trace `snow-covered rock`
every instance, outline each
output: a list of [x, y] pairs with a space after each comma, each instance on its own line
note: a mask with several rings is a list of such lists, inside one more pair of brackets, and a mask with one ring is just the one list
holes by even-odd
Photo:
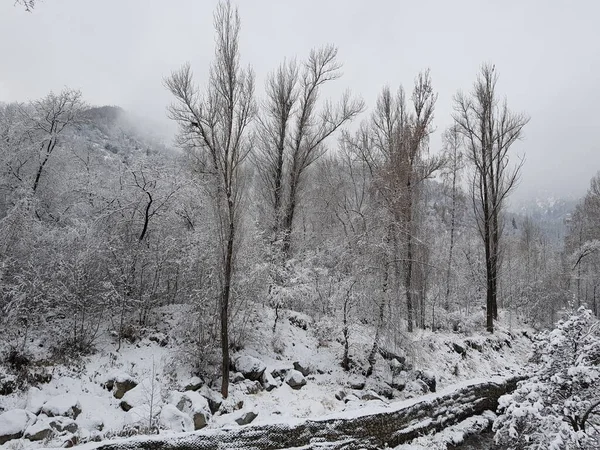
[[279, 386], [271, 374], [266, 371], [263, 374], [261, 381], [263, 387], [268, 393]]
[[151, 409], [148, 404], [143, 404], [143, 405], [134, 407], [127, 411], [124, 418], [124, 425], [135, 425], [140, 424], [145, 425], [149, 425], [158, 414], [159, 414], [160, 410], [158, 409]]
[[41, 411], [43, 406], [49, 398], [37, 387], [30, 387], [29, 392], [28, 390], [26, 405], [25, 409], [26, 409], [36, 415], [38, 415]]
[[51, 426], [49, 417], [43, 414], [41, 414], [36, 421], [25, 430], [23, 437], [31, 441], [40, 441], [49, 438], [53, 435], [55, 430]]
[[374, 391], [368, 390], [361, 395], [361, 399], [365, 401], [369, 401], [376, 400], [383, 402], [384, 402], [384, 400], [381, 396], [377, 395]]
[[194, 430], [200, 429], [206, 426], [212, 415], [208, 400], [204, 396], [197, 392], [189, 391], [182, 393], [173, 391], [169, 397], [169, 403], [175, 406], [180, 411], [188, 415], [192, 421]]
[[68, 394], [51, 397], [42, 407], [42, 412], [50, 417], [59, 416], [69, 417], [76, 419], [81, 412], [81, 406], [76, 396]]
[[175, 405], [167, 404], [161, 410], [159, 422], [161, 428], [177, 432], [186, 432], [194, 430], [194, 426], [191, 418], [185, 413], [179, 410]]
[[239, 425], [246, 425], [252, 422], [258, 415], [258, 413], [250, 410], [251, 411], [241, 411], [237, 413], [236, 414], [235, 422]]
[[208, 402], [209, 407], [212, 414], [214, 414], [220, 409], [223, 402], [223, 398], [221, 394], [209, 388], [206, 385], [201, 388], [199, 392]]
[[304, 376], [299, 371], [295, 370], [290, 370], [287, 375], [285, 381], [291, 388], [295, 389], [299, 389], [306, 385], [306, 380]]
[[336, 392], [335, 397], [337, 400], [342, 401], [346, 396], [347, 395], [345, 391], [343, 390], [339, 390], [341, 391]]
[[311, 368], [309, 364], [305, 362], [295, 361], [293, 364], [294, 369], [298, 371], [305, 377], [312, 373], [312, 372]]
[[128, 391], [123, 397], [120, 404], [121, 408], [125, 411], [128, 411], [133, 408], [144, 405], [150, 405], [152, 402], [153, 409], [158, 411], [162, 402], [161, 391], [161, 387], [158, 381], [149, 379], [144, 379], [144, 380], [134, 388]]
[[349, 378], [348, 382], [348, 386], [352, 389], [356, 390], [360, 390], [364, 389], [365, 385], [365, 379], [358, 376], [353, 376]]
[[240, 372], [232, 372], [230, 376], [230, 381], [233, 383], [239, 383], [245, 380], [246, 379], [244, 375]]
[[242, 355], [237, 357], [234, 361], [234, 366], [237, 371], [242, 373], [244, 377], [250, 380], [255, 381], [259, 381], [261, 377], [266, 369], [266, 365], [260, 360], [251, 356], [247, 355]]
[[96, 416], [86, 417], [79, 416], [76, 422], [79, 429], [87, 430], [92, 431], [102, 431], [104, 428], [104, 422], [101, 418]]
[[138, 383], [132, 376], [124, 372], [120, 371], [112, 371], [106, 378], [104, 385], [108, 390], [113, 392], [114, 397], [118, 399], [122, 399], [125, 394], [130, 390], [136, 387]]
[[35, 415], [29, 411], [22, 409], [18, 409], [14, 410], [10, 410], [0, 415], [0, 446], [9, 440], [21, 438], [28, 427], [35, 423], [36, 419]]
[[188, 391], [196, 391], [200, 389], [204, 384], [204, 380], [203, 380], [199, 377], [195, 376], [191, 378], [182, 383], [183, 389], [183, 390]]
[[417, 379], [422, 381], [426, 384], [429, 391], [432, 392], [436, 392], [436, 388], [437, 382], [435, 374], [432, 372], [427, 370], [425, 371], [418, 371], [416, 375]]
[[77, 432], [78, 429], [78, 425], [76, 421], [70, 418], [64, 417], [55, 417], [48, 420], [50, 426], [55, 430], [60, 433], [66, 432], [73, 433]]

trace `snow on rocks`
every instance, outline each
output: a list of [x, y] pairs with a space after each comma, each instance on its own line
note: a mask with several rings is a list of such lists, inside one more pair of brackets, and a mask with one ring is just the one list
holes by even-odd
[[211, 389], [204, 385], [199, 391], [202, 396], [207, 400], [209, 407], [211, 413], [213, 414], [217, 412], [221, 407], [223, 400], [221, 394]]
[[186, 414], [178, 409], [175, 405], [167, 404], [161, 410], [159, 422], [161, 428], [177, 432], [186, 432], [194, 430], [194, 425], [191, 418]]
[[305, 377], [302, 374], [302, 373], [296, 370], [290, 370], [285, 378], [285, 382], [293, 389], [300, 389], [307, 384]]
[[235, 422], [239, 425], [246, 425], [252, 422], [258, 415], [258, 413], [251, 410], [247, 411], [241, 411], [237, 413], [235, 413]]
[[50, 438], [53, 435], [54, 431], [50, 424], [48, 415], [41, 414], [36, 421], [25, 430], [23, 437], [31, 441], [39, 441]]
[[39, 388], [35, 387], [31, 387], [28, 392], [27, 397], [26, 405], [25, 409], [26, 409], [36, 415], [37, 415], [41, 412], [43, 405], [47, 402], [48, 398]]
[[143, 424], [150, 426], [159, 412], [159, 409], [151, 409], [149, 404], [144, 404], [142, 405], [133, 407], [126, 412], [124, 419], [124, 424], [127, 426], [131, 426]]
[[429, 371], [425, 370], [427, 371], [417, 371], [416, 375], [417, 379], [423, 381], [426, 385], [429, 391], [432, 392], [436, 392], [436, 387], [437, 383], [435, 374], [433, 372]]
[[265, 371], [261, 379], [262, 387], [268, 392], [269, 392], [278, 387], [279, 385], [273, 377], [269, 372]]
[[62, 416], [69, 417], [76, 419], [81, 412], [81, 406], [76, 396], [68, 394], [51, 397], [42, 407], [42, 412], [50, 417], [57, 416]]
[[194, 430], [198, 430], [206, 426], [212, 415], [208, 400], [204, 396], [197, 392], [191, 391], [182, 392], [172, 391], [169, 397], [168, 403], [175, 406], [179, 411], [188, 415], [192, 422]]
[[204, 379], [203, 381], [200, 377], [194, 376], [182, 383], [183, 389], [183, 390], [188, 391], [196, 391], [200, 389], [204, 384]]
[[304, 362], [296, 361], [293, 364], [293, 368], [298, 371], [305, 377], [312, 373], [312, 371], [310, 365]]
[[118, 371], [114, 371], [109, 374], [104, 385], [109, 391], [113, 391], [114, 397], [118, 399], [122, 399], [125, 394], [132, 389], [136, 387], [138, 383], [133, 377], [128, 374], [124, 372]]
[[266, 365], [260, 360], [254, 357], [247, 355], [242, 355], [237, 357], [234, 361], [234, 366], [237, 371], [242, 373], [244, 377], [252, 381], [259, 381], [266, 369]]
[[36, 421], [36, 416], [29, 411], [22, 409], [18, 409], [12, 410], [0, 414], [0, 445], [13, 439], [17, 439], [22, 437], [26, 429]]
[[121, 408], [126, 412], [135, 407], [152, 404], [153, 409], [158, 410], [162, 402], [160, 384], [156, 381], [146, 378], [134, 388], [128, 391], [123, 397], [120, 404]]

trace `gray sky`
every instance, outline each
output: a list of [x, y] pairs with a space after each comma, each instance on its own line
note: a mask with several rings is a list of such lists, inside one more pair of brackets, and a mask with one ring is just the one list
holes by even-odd
[[[261, 93], [265, 75], [287, 57], [304, 57], [312, 47], [331, 42], [338, 45], [345, 72], [335, 91], [348, 87], [362, 95], [370, 108], [383, 85], [411, 87], [415, 74], [428, 67], [439, 95], [435, 122], [437, 130], [432, 146], [439, 147], [441, 131], [451, 123], [452, 97], [457, 89], [469, 90], [482, 61], [494, 62], [500, 72], [499, 91], [507, 96], [510, 108], [528, 113], [532, 120], [525, 130], [525, 140], [514, 147], [526, 160], [517, 196], [522, 198], [541, 189], [560, 194], [583, 195], [591, 178], [600, 168], [600, 1], [534, 0], [440, 0], [436, 1], [352, 0], [237, 0], [242, 20], [241, 48], [243, 61], [252, 65], [257, 73], [257, 93]], [[213, 51], [212, 12], [217, 0], [42, 0], [33, 13], [26, 13], [11, 0], [0, 0], [0, 101], [35, 99], [65, 86], [81, 89], [89, 104], [115, 104], [156, 121], [166, 122], [165, 107], [171, 100], [162, 85], [162, 78], [186, 61], [191, 61], [198, 81], [205, 79]]]

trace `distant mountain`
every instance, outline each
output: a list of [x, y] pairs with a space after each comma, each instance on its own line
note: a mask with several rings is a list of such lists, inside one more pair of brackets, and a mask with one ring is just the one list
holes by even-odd
[[534, 221], [547, 236], [549, 238], [557, 243], [562, 244], [567, 228], [568, 222], [575, 207], [579, 200], [571, 197], [560, 197], [547, 193], [541, 192], [527, 199], [520, 200], [509, 206], [510, 228], [515, 231], [519, 229], [519, 225], [524, 218], [528, 217]]

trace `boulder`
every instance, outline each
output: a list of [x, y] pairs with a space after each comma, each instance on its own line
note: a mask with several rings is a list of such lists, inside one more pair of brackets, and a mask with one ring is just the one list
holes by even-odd
[[133, 408], [144, 405], [149, 405], [152, 401], [152, 409], [158, 411], [162, 403], [161, 392], [161, 388], [159, 383], [150, 379], [145, 379], [134, 388], [130, 390], [124, 395], [120, 404], [121, 408], [125, 411], [128, 411]]
[[466, 347], [456, 342], [452, 342], [452, 344], [451, 346], [454, 351], [463, 357], [465, 357], [467, 352], [467, 351]]
[[417, 371], [416, 376], [417, 380], [420, 380], [424, 382], [430, 392], [436, 392], [436, 387], [437, 383], [436, 379], [435, 374], [429, 371]]
[[161, 428], [177, 432], [186, 432], [194, 430], [194, 426], [190, 417], [185, 413], [179, 410], [175, 405], [167, 404], [162, 409], [160, 414], [159, 423]]
[[244, 380], [244, 382], [239, 384], [242, 391], [243, 392], [248, 395], [254, 395], [263, 390], [263, 388], [262, 384], [258, 381], [256, 381]]
[[294, 369], [300, 372], [305, 377], [312, 373], [311, 369], [309, 365], [309, 364], [297, 361], [296, 360], [293, 364]]
[[22, 437], [26, 429], [36, 422], [36, 416], [29, 411], [22, 409], [18, 409], [14, 410], [10, 410], [0, 414], [0, 445], [4, 444], [4, 443], [14, 439], [18, 439]]
[[65, 394], [50, 398], [49, 400], [45, 402], [42, 408], [43, 413], [50, 417], [59, 416], [69, 417], [75, 420], [81, 412], [81, 406], [76, 396], [69, 394]]
[[269, 392], [279, 386], [271, 374], [266, 371], [263, 374], [261, 381], [262, 385], [262, 387], [268, 392]]
[[230, 381], [233, 383], [239, 383], [245, 380], [246, 379], [244, 375], [242, 373], [238, 372], [233, 372], [230, 376]]
[[26, 409], [36, 415], [37, 415], [41, 412], [43, 405], [47, 402], [48, 398], [40, 389], [35, 387], [31, 387], [28, 392], [27, 397], [26, 405], [25, 409]]
[[348, 386], [352, 389], [357, 390], [361, 390], [365, 388], [365, 380], [359, 377], [355, 376], [356, 377], [351, 377], [348, 381]]
[[208, 388], [207, 386], [203, 386], [199, 392], [208, 402], [209, 408], [212, 414], [216, 413], [221, 407], [223, 400], [221, 394], [213, 390]]
[[276, 379], [280, 379], [282, 381], [284, 380], [287, 374], [291, 369], [287, 368], [279, 368], [271, 371], [271, 376]]
[[345, 396], [343, 400], [346, 404], [353, 401], [359, 401], [359, 399], [356, 395], [352, 394], [348, 394], [350, 395]]
[[340, 390], [335, 394], [335, 398], [340, 401], [343, 401], [347, 394], [346, 393], [344, 390]]
[[259, 414], [253, 411], [244, 411], [246, 412], [241, 412], [238, 417], [235, 418], [235, 422], [239, 425], [246, 425], [252, 422], [258, 415]]
[[38, 417], [35, 423], [29, 426], [24, 432], [23, 437], [31, 441], [41, 441], [49, 438], [56, 432], [51, 426], [49, 422], [49, 418], [43, 414]]
[[266, 369], [266, 365], [260, 360], [251, 356], [247, 355], [241, 355], [236, 358], [234, 362], [234, 366], [237, 371], [242, 373], [244, 377], [252, 381], [259, 381], [263, 374]]
[[128, 374], [124, 372], [116, 371], [109, 374], [103, 386], [110, 391], [113, 391], [113, 396], [118, 399], [122, 399], [125, 394], [130, 390], [136, 387], [138, 383]]
[[60, 433], [67, 432], [73, 434], [77, 432], [78, 428], [78, 424], [72, 419], [64, 417], [55, 417], [48, 420], [50, 427]]
[[187, 380], [184, 384], [183, 382], [184, 390], [187, 391], [196, 391], [200, 389], [204, 384], [204, 381], [199, 377], [195, 376]]
[[302, 373], [296, 370], [290, 370], [286, 376], [285, 381], [291, 388], [296, 389], [300, 389], [306, 384], [306, 380]]
[[79, 429], [91, 431], [102, 431], [104, 428], [104, 423], [102, 418], [95, 416], [83, 417], [83, 415], [76, 420], [76, 425], [77, 423]]
[[140, 424], [147, 425], [150, 423], [151, 416], [153, 418], [159, 414], [159, 409], [152, 409], [152, 411], [147, 403], [143, 405], [133, 407], [126, 412], [124, 419], [124, 425], [136, 425]]
[[169, 403], [175, 406], [180, 412], [187, 414], [190, 419], [193, 426], [193, 430], [198, 430], [206, 426], [212, 415], [209, 402], [204, 396], [197, 392], [191, 391], [187, 391], [183, 393], [175, 392], [170, 393]]
[[361, 399], [365, 401], [369, 401], [376, 400], [384, 402], [384, 400], [381, 396], [377, 395], [374, 391], [368, 390], [362, 394]]

